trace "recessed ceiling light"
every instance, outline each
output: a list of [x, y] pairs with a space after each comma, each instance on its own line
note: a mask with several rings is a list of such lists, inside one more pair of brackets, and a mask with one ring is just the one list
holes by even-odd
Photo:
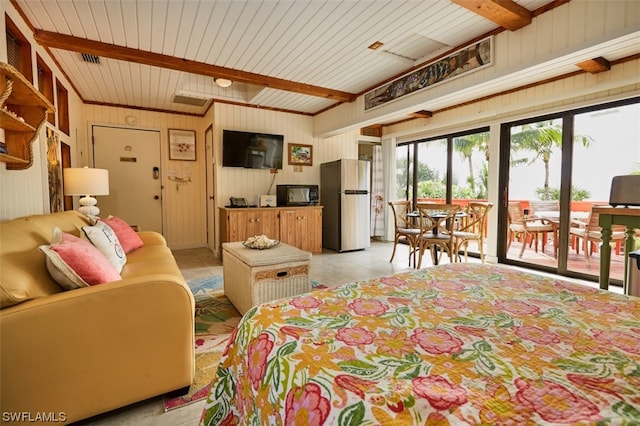
[[369, 46], [368, 47], [369, 49], [374, 50], [375, 50], [381, 47], [385, 43], [379, 42], [381, 41], [377, 41], [375, 42]]

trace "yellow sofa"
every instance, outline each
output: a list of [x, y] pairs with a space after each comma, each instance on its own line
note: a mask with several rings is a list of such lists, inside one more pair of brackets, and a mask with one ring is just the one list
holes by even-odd
[[38, 250], [38, 246], [50, 244], [53, 228], [57, 226], [64, 232], [80, 236], [82, 226], [90, 225], [88, 220], [76, 211], [29, 216], [0, 223], [0, 410], [3, 424], [20, 418], [22, 422], [34, 420], [73, 422], [156, 396], [178, 390], [186, 391], [194, 377], [194, 299], [162, 235], [154, 232], [138, 232], [145, 246], [128, 254], [121, 280], [89, 287], [66, 291], [54, 282], [47, 271], [44, 254]]

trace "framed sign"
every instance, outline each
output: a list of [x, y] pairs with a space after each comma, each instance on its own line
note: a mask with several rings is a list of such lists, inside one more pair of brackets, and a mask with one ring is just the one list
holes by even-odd
[[301, 144], [289, 143], [288, 146], [288, 165], [299, 165], [312, 166], [312, 145], [305, 145]]
[[196, 134], [194, 130], [169, 129], [169, 160], [175, 160], [196, 161]]

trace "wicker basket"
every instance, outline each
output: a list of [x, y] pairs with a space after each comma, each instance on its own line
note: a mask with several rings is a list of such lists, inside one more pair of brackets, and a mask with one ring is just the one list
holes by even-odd
[[282, 243], [275, 247], [264, 250], [251, 249], [243, 246], [241, 242], [223, 243], [223, 263], [224, 291], [226, 296], [242, 315], [253, 306], [282, 298], [293, 296], [311, 291], [311, 284], [309, 278], [310, 253]]

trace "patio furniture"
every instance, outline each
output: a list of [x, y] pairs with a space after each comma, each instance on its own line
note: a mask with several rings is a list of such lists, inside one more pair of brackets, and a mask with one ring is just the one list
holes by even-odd
[[431, 251], [432, 259], [434, 265], [438, 265], [438, 250], [442, 250], [447, 253], [451, 263], [455, 261], [453, 254], [455, 249], [454, 226], [456, 222], [456, 215], [461, 212], [461, 205], [451, 204], [417, 203], [416, 207], [419, 213], [419, 220], [421, 233], [419, 241], [419, 253], [418, 268], [420, 268], [424, 251], [428, 249]]
[[[554, 245], [554, 257], [557, 257], [557, 224], [549, 219], [533, 217], [525, 217], [519, 201], [510, 201], [508, 204], [509, 232], [507, 250], [508, 250], [514, 237], [521, 237], [522, 246], [519, 255], [522, 258], [527, 243], [535, 244], [535, 252], [538, 253], [538, 239], [543, 235], [542, 244], [542, 251], [544, 251], [548, 233], [551, 233]], [[529, 242], [529, 237], [532, 240]]]
[[466, 209], [466, 216], [463, 225], [460, 229], [452, 231], [455, 239], [455, 252], [459, 253], [463, 245], [464, 247], [465, 263], [468, 258], [468, 248], [469, 242], [475, 241], [478, 243], [481, 262], [484, 263], [484, 240], [486, 229], [486, 222], [489, 212], [493, 206], [493, 203], [487, 202], [469, 202]]
[[538, 212], [560, 212], [559, 203], [557, 200], [529, 200], [529, 216], [538, 216]]
[[391, 201], [388, 203], [392, 210], [394, 219], [394, 242], [393, 251], [389, 262], [392, 262], [395, 256], [397, 246], [403, 238], [409, 246], [409, 267], [411, 264], [411, 258], [413, 255], [413, 265], [416, 266], [416, 252], [419, 248], [420, 228], [413, 227], [410, 215], [412, 212], [411, 201], [405, 200], [400, 200], [398, 201]]
[[[593, 248], [592, 243], [601, 243], [602, 239], [601, 228], [599, 224], [599, 213], [593, 211], [594, 207], [604, 207], [599, 205], [592, 205], [587, 220], [584, 222], [576, 220], [571, 221], [571, 226], [569, 231], [570, 235], [576, 237], [577, 241], [575, 246], [576, 252], [579, 255], [580, 239], [582, 239], [582, 246], [587, 266], [590, 270], [590, 257], [593, 252]], [[625, 226], [621, 225], [614, 225], [610, 227], [612, 232], [610, 240], [619, 244], [625, 241]]]
[[631, 267], [629, 254], [635, 247], [636, 238], [640, 236], [640, 208], [624, 208], [605, 206], [593, 206], [594, 213], [599, 214], [599, 224], [602, 228], [603, 240], [603, 244], [600, 255], [600, 260], [599, 283], [601, 289], [607, 290], [609, 283], [611, 255], [611, 248], [609, 244], [610, 240], [608, 235], [613, 228], [614, 224], [626, 226], [626, 234], [627, 238], [625, 242], [624, 252], [625, 260], [623, 280], [623, 286], [625, 294], [630, 294], [630, 284], [628, 272]]

